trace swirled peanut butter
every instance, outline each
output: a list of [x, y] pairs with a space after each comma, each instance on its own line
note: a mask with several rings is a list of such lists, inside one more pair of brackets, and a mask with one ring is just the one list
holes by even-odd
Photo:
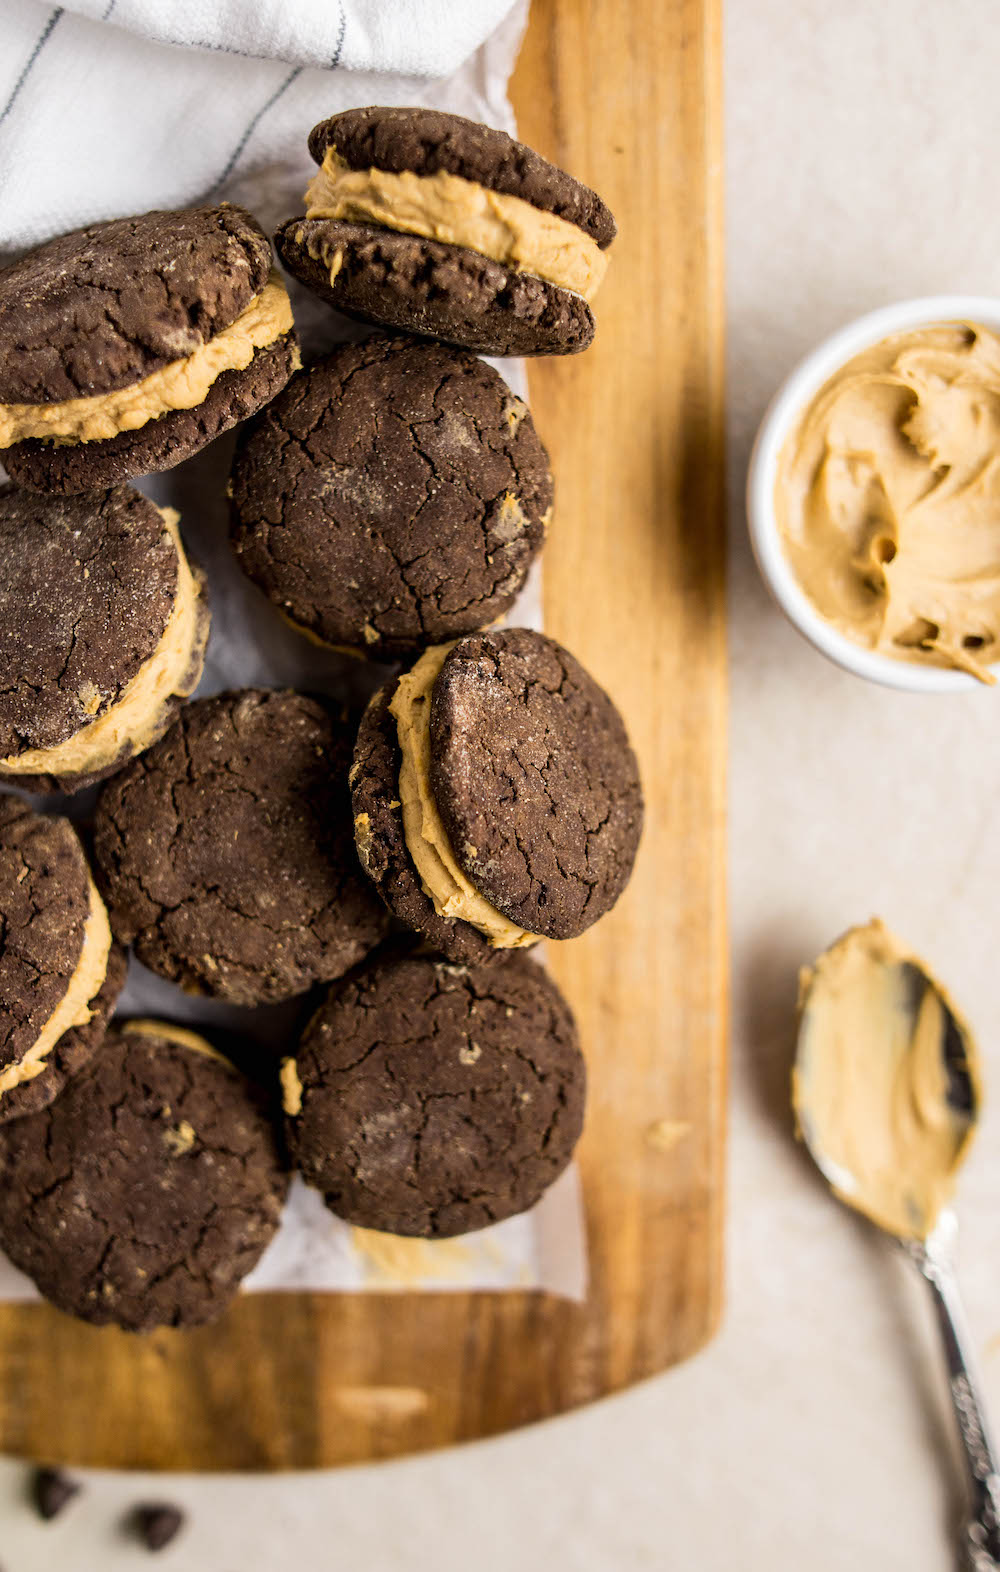
[[975, 1044], [970, 1031], [938, 983], [877, 918], [864, 926], [851, 929], [801, 975], [799, 1045], [793, 1081], [793, 1099], [800, 1132], [840, 1197], [898, 1237], [926, 1238], [954, 1189], [955, 1178], [974, 1131], [979, 1089]]
[[774, 502], [784, 550], [802, 587], [822, 617], [858, 644], [896, 659], [961, 669], [990, 684], [996, 679], [988, 667], [1000, 659], [1000, 337], [976, 324], [942, 323], [895, 334], [852, 357], [804, 408], [779, 455]]

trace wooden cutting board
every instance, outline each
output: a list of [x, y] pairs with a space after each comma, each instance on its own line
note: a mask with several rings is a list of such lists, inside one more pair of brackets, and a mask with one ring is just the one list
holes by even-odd
[[83, 1464], [182, 1469], [303, 1467], [369, 1460], [494, 1434], [596, 1399], [690, 1355], [714, 1333], [721, 1303], [726, 1000], [724, 881], [725, 700], [720, 37], [719, 0], [536, 0], [512, 91], [523, 138], [604, 194], [621, 224], [608, 279], [598, 300], [598, 340], [586, 355], [531, 365], [533, 414], [554, 458], [558, 509], [545, 559], [546, 627], [581, 657], [621, 703], [642, 764], [649, 817], [635, 879], [614, 913], [578, 941], [550, 948], [551, 964], [576, 1009], [590, 1066], [591, 1099], [581, 1154], [592, 1284], [583, 1306], [532, 1293], [246, 1296], [216, 1328], [137, 1339], [80, 1325], [40, 1305], [0, 1307], [0, 1448], [11, 1454]]

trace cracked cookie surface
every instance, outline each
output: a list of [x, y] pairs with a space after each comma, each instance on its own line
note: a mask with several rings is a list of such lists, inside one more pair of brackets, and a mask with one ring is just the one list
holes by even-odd
[[282, 262], [303, 284], [348, 316], [497, 356], [579, 353], [590, 345], [596, 328], [591, 308], [581, 296], [526, 273], [520, 273], [471, 250], [376, 226], [302, 217], [285, 222], [276, 232], [275, 243]]
[[97, 1324], [116, 1324], [130, 1330], [199, 1325], [220, 1315], [277, 1230], [288, 1185], [272, 1125], [243, 1076], [220, 1058], [177, 1045], [144, 1026], [142, 1031], [111, 1029], [95, 1056], [50, 1108], [0, 1128], [0, 1243], [15, 1264], [31, 1278], [45, 1297], [67, 1313]]
[[136, 490], [124, 488], [67, 499], [43, 497], [7, 486], [0, 493], [0, 761], [31, 750], [54, 748], [120, 702], [126, 688], [154, 653], [172, 611], [178, 583], [178, 554], [159, 510]]
[[420, 176], [443, 171], [522, 199], [578, 226], [604, 248], [613, 240], [617, 229], [611, 212], [595, 192], [506, 133], [471, 120], [434, 109], [373, 106], [346, 110], [314, 126], [307, 142], [315, 163], [320, 164], [331, 146], [351, 169], [374, 167], [391, 173], [410, 171]]
[[[90, 876], [86, 857], [75, 828], [63, 817], [36, 814], [19, 798], [0, 795], [0, 1071], [19, 1065], [66, 994], [82, 955], [87, 918], [90, 912]], [[32, 1111], [52, 1100], [95, 1051], [124, 980], [125, 964], [121, 951], [112, 946], [103, 983], [90, 1002], [91, 1020], [64, 1032], [47, 1055], [43, 1072], [0, 1094], [0, 1123]]]
[[334, 986], [305, 1033], [294, 1066], [301, 1093], [300, 1111], [286, 1121], [292, 1157], [334, 1213], [356, 1224], [393, 1233], [434, 1238], [466, 1233], [530, 1208], [568, 1164], [582, 1127], [586, 1072], [570, 1010], [548, 974], [523, 955], [514, 955], [500, 968], [460, 968], [435, 958], [404, 957], [372, 962]]
[[394, 658], [479, 627], [500, 617], [512, 603], [542, 542], [553, 493], [548, 461], [527, 409], [494, 370], [468, 353], [413, 339], [376, 335], [359, 344], [345, 345], [297, 376], [242, 434], [232, 473], [232, 542], [243, 569], [288, 617], [329, 644], [354, 646], [378, 658]]
[[569, 652], [547, 636], [523, 628], [469, 636], [450, 650], [434, 686], [431, 703], [431, 786], [455, 856], [464, 873], [495, 908], [527, 931], [557, 940], [577, 936], [613, 906], [628, 882], [640, 839], [643, 807], [637, 764], [622, 719], [610, 698]]
[[160, 211], [99, 223], [57, 237], [0, 272], [0, 402], [40, 404], [96, 395], [127, 387], [192, 352], [234, 321], [266, 284], [271, 266], [271, 246], [254, 218], [242, 208], [226, 205], [175, 211]]
[[94, 840], [97, 875], [116, 936], [153, 970], [188, 990], [243, 1004], [277, 1001], [343, 974], [379, 941], [387, 921], [358, 864], [352, 836], [348, 784], [353, 728], [315, 700], [298, 693], [251, 689], [219, 695], [187, 704], [169, 733], [104, 787], [96, 810]]

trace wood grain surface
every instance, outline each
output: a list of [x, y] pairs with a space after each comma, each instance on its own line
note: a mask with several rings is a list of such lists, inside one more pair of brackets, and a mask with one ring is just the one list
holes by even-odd
[[726, 1001], [724, 885], [725, 687], [719, 0], [536, 0], [512, 91], [524, 139], [599, 189], [621, 225], [607, 281], [597, 302], [598, 340], [587, 354], [531, 365], [534, 418], [553, 452], [558, 506], [544, 565], [547, 628], [577, 653], [620, 702], [641, 759], [649, 817], [635, 879], [615, 912], [575, 943], [550, 947], [550, 960], [578, 1015], [591, 1073], [591, 1104], [580, 1156], [587, 1213], [592, 1288], [579, 1307], [532, 1293], [246, 1296], [216, 1328], [138, 1338], [79, 1325], [42, 1306], [0, 1306], [0, 1448], [49, 1461], [177, 1469], [308, 1467], [386, 1457], [504, 1431], [615, 1391], [693, 1353], [715, 1330], [721, 1304]]

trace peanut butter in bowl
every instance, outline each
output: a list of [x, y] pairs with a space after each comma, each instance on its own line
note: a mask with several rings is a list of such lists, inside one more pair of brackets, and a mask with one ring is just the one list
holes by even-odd
[[774, 516], [781, 547], [801, 589], [826, 623], [859, 647], [890, 659], [963, 671], [985, 683], [996, 683], [991, 666], [1000, 660], [1000, 335], [975, 322], [945, 321], [898, 330], [851, 355], [800, 408], [779, 449], [774, 476]]

